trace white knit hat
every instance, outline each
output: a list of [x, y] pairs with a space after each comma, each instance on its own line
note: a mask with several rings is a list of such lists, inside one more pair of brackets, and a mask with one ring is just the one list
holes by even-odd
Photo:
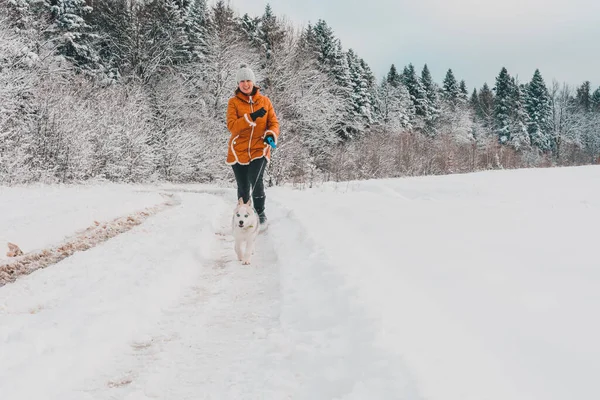
[[256, 82], [255, 80], [255, 76], [252, 70], [245, 64], [241, 64], [236, 74], [236, 79], [238, 83], [242, 81], [248, 80], [254, 82], [252, 83]]

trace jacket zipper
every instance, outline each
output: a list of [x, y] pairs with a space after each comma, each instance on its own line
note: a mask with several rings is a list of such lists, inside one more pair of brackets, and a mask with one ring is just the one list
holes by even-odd
[[[253, 134], [254, 130], [254, 126], [252, 126], [251, 131], [248, 148], [249, 162], [250, 164], [251, 160], [251, 147]], [[251, 107], [251, 112], [254, 112], [253, 104], [254, 104], [252, 100], [252, 96], [249, 96], [249, 103]]]

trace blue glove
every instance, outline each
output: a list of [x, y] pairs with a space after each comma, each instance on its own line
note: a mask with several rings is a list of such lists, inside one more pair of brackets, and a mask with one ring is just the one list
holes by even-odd
[[265, 137], [265, 142], [270, 145], [273, 149], [275, 149], [277, 148], [276, 144], [272, 135], [269, 135]]

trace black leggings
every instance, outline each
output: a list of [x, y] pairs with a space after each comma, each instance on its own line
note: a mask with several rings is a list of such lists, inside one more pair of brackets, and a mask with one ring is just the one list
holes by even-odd
[[255, 209], [259, 214], [263, 212], [265, 208], [265, 198], [266, 200], [263, 181], [263, 174], [266, 167], [267, 160], [264, 157], [251, 161], [249, 165], [233, 164], [232, 166], [237, 184], [237, 198], [243, 198], [244, 202], [248, 201], [250, 195], [251, 187], [254, 186], [254, 189], [252, 193], [253, 205]]

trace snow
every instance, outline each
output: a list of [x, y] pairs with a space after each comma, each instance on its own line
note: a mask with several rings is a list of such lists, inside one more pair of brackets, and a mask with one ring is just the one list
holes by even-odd
[[282, 187], [267, 189], [270, 228], [260, 236], [251, 267], [236, 261], [228, 226], [235, 201], [235, 190], [202, 185], [152, 186], [101, 185], [85, 187], [0, 188], [0, 209], [13, 211], [0, 216], [0, 239], [21, 244], [24, 251], [51, 246], [94, 222], [120, 217], [163, 202], [167, 193], [176, 197], [175, 205], [148, 218], [144, 223], [91, 249], [0, 287], [0, 399], [365, 399], [492, 400], [600, 398], [596, 377], [600, 375], [600, 324], [595, 316], [600, 306], [600, 273], [596, 230], [600, 215], [600, 168], [594, 167], [482, 172], [473, 174], [325, 184], [309, 189]]

